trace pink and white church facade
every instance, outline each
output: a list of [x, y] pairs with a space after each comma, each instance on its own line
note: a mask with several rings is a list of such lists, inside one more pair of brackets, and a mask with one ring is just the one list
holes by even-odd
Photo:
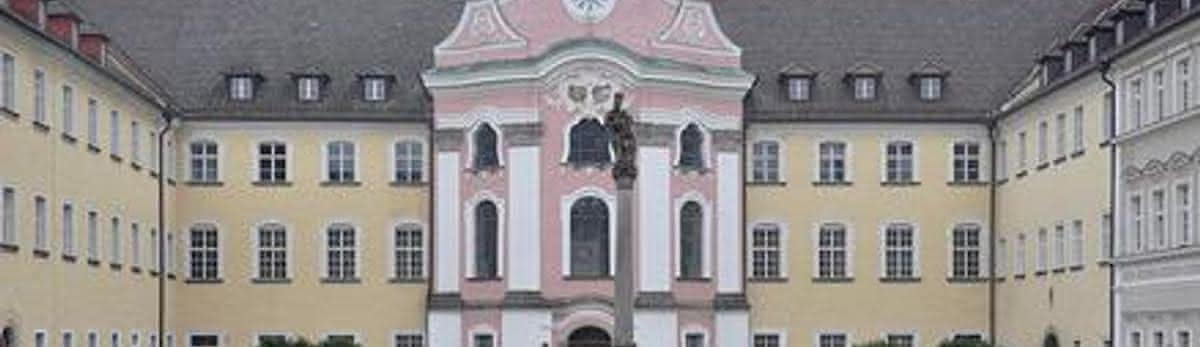
[[477, 0], [466, 3], [457, 27], [434, 51], [435, 66], [421, 77], [434, 102], [432, 288], [428, 308], [428, 337], [430, 346], [473, 346], [491, 341], [501, 346], [566, 346], [569, 341], [596, 341], [612, 335], [614, 274], [616, 266], [616, 190], [609, 171], [612, 155], [602, 123], [616, 93], [625, 94], [624, 107], [637, 119], [639, 177], [634, 191], [635, 337], [640, 346], [677, 346], [700, 338], [712, 346], [742, 346], [749, 340], [748, 309], [745, 297], [742, 225], [742, 100], [755, 78], [741, 69], [741, 51], [723, 34], [708, 3], [685, 0]]

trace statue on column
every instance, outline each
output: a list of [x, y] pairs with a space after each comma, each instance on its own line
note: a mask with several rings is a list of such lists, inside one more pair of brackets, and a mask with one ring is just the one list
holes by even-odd
[[630, 183], [636, 178], [637, 174], [636, 162], [637, 158], [637, 146], [634, 131], [634, 119], [622, 108], [623, 98], [623, 93], [616, 93], [613, 98], [613, 109], [606, 114], [605, 123], [609, 130], [615, 154], [615, 163], [612, 169], [613, 178], [620, 184], [623, 182]]

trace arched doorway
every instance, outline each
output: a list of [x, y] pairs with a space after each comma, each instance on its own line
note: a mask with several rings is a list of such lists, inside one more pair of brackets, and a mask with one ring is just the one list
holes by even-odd
[[577, 329], [569, 335], [567, 342], [567, 347], [610, 347], [612, 343], [610, 335], [605, 331], [599, 328], [589, 326]]

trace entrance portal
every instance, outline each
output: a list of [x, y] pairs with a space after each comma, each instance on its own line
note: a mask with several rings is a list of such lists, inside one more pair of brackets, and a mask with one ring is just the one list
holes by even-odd
[[612, 343], [610, 335], [605, 331], [599, 328], [593, 327], [584, 327], [574, 331], [568, 336], [567, 347], [610, 347]]

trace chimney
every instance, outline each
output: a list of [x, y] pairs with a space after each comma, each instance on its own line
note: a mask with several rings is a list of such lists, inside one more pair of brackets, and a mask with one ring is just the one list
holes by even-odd
[[12, 10], [20, 16], [30, 22], [37, 24], [37, 26], [42, 27], [45, 23], [45, 7], [44, 0], [9, 0], [8, 2]]
[[81, 21], [80, 17], [72, 12], [62, 12], [48, 15], [48, 20], [47, 24], [48, 32], [53, 36], [68, 43], [73, 47], [78, 48], [79, 34], [79, 25]]
[[84, 33], [79, 36], [79, 44], [78, 48], [83, 54], [99, 63], [103, 64], [105, 60], [109, 38], [104, 33]]

